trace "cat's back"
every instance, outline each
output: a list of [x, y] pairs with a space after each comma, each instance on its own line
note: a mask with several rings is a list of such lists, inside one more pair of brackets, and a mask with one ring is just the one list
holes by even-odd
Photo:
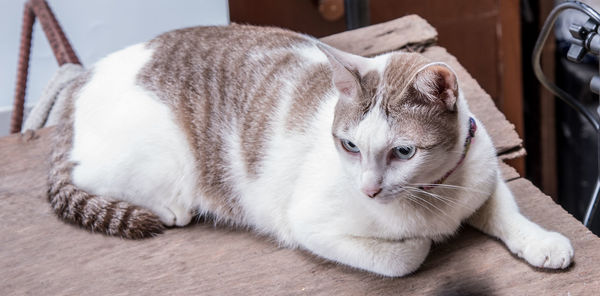
[[[297, 144], [303, 136], [308, 133], [318, 110], [332, 93], [331, 70], [325, 54], [315, 45], [318, 41], [307, 36], [279, 28], [233, 25], [225, 27], [205, 27], [184, 29], [164, 34], [147, 44], [154, 50], [153, 58], [139, 74], [138, 79], [143, 86], [153, 92], [175, 112], [178, 124], [184, 131], [193, 151], [195, 160], [198, 165], [199, 181], [206, 200], [216, 202], [208, 208], [219, 208], [224, 204], [218, 201], [225, 196], [231, 198], [227, 206], [238, 204], [235, 200], [251, 192], [262, 179], [276, 180], [275, 176], [265, 176], [265, 172], [274, 171], [269, 166], [279, 158], [300, 160], [307, 147]], [[229, 212], [239, 213], [240, 209], [234, 206]], [[284, 169], [278, 160], [279, 171]], [[287, 170], [293, 172], [293, 163]], [[290, 173], [284, 173], [286, 179]]]
[[[195, 27], [172, 31], [161, 35], [147, 43], [146, 47], [152, 51], [152, 57], [140, 72], [137, 81], [146, 88], [157, 93], [160, 98], [171, 105], [185, 101], [211, 98], [200, 101], [210, 101], [218, 105], [232, 107], [238, 114], [250, 111], [249, 106], [256, 103], [263, 104], [273, 103], [264, 100], [274, 88], [282, 88], [284, 84], [292, 84], [298, 81], [302, 73], [311, 72], [313, 79], [326, 78], [329, 85], [330, 74], [325, 55], [315, 46], [316, 40], [305, 35], [276, 27], [260, 27], [234, 24], [229, 26], [205, 27]], [[281, 99], [277, 95], [269, 95], [271, 100]], [[310, 69], [313, 64], [318, 64], [318, 69]], [[229, 115], [231, 110], [222, 109]], [[314, 76], [317, 71], [322, 74]]]
[[288, 30], [275, 27], [266, 27], [247, 25], [232, 24], [227, 26], [202, 26], [185, 28], [171, 31], [162, 34], [147, 42], [151, 47], [164, 49], [169, 48], [182, 52], [187, 48], [189, 53], [191, 49], [210, 49], [214, 51], [222, 50], [232, 54], [241, 49], [248, 51], [283, 48], [296, 45], [303, 43], [313, 43], [314, 41], [312, 37]]
[[[243, 171], [254, 177], [260, 173], [260, 163], [278, 127], [294, 132], [303, 132], [310, 126], [313, 114], [332, 91], [330, 67], [324, 54], [316, 45], [318, 41], [308, 36], [280, 28], [234, 25], [222, 27], [200, 27], [183, 29], [164, 34], [149, 42], [147, 46], [153, 50], [153, 57], [140, 72], [137, 79], [143, 87], [155, 93], [159, 98], [173, 109], [179, 124], [184, 130], [194, 149], [199, 162], [205, 166], [211, 163], [203, 150], [220, 151], [229, 149], [240, 150]], [[231, 156], [219, 155], [218, 162], [222, 163]], [[218, 176], [224, 173], [212, 171]]]
[[77, 94], [74, 111], [74, 137], [71, 161], [78, 163], [73, 172], [73, 180], [79, 186], [94, 193], [114, 196], [133, 202], [144, 200], [181, 199], [184, 208], [200, 208], [226, 220], [241, 222], [242, 210], [237, 200], [247, 190], [239, 184], [249, 184], [262, 177], [265, 166], [281, 154], [273, 153], [275, 144], [281, 150], [293, 146], [295, 155], [302, 155], [301, 147], [289, 140], [289, 134], [307, 134], [319, 108], [331, 93], [331, 71], [326, 57], [316, 46], [316, 40], [304, 35], [276, 28], [233, 25], [224, 27], [195, 27], [165, 33], [150, 41], [130, 47], [107, 57], [93, 67], [85, 84]]

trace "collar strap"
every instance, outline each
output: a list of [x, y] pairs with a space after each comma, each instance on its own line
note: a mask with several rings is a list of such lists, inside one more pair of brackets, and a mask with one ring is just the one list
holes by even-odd
[[[463, 146], [464, 148], [460, 158], [456, 165], [442, 177], [431, 184], [439, 185], [437, 184], [443, 184], [450, 175], [457, 170], [464, 161], [468, 152], [473, 138], [474, 138], [477, 127], [475, 119], [471, 116], [469, 119], [469, 130]], [[425, 190], [431, 189], [436, 186], [421, 186], [420, 189]]]

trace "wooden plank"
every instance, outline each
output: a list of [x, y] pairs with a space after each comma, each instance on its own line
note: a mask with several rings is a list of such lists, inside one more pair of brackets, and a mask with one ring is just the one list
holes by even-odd
[[[36, 132], [28, 131], [23, 134], [17, 133], [6, 137], [0, 138], [0, 193], [8, 192], [19, 193], [27, 193], [29, 185], [28, 174], [35, 174], [32, 178], [41, 180], [46, 175], [47, 171], [40, 163], [44, 161], [49, 153], [50, 141], [49, 136], [52, 129], [43, 129]], [[39, 185], [46, 186], [45, 182]]]
[[[186, 294], [251, 295], [289, 294], [362, 295], [366, 294], [447, 295], [479, 294], [488, 295], [527, 295], [560, 294], [583, 295], [600, 288], [598, 260], [600, 240], [526, 180], [519, 178], [508, 183], [515, 195], [523, 213], [546, 228], [559, 231], [570, 238], [576, 251], [575, 265], [566, 271], [548, 272], [533, 268], [509, 253], [503, 244], [466, 226], [456, 237], [435, 247], [421, 268], [414, 275], [397, 279], [384, 278], [336, 264], [316, 257], [305, 251], [280, 248], [269, 239], [244, 230], [236, 230], [200, 222], [190, 227], [171, 229], [155, 238], [138, 241], [130, 241], [91, 233], [59, 221], [51, 211], [46, 199], [46, 161], [50, 149], [49, 130], [45, 129], [27, 136], [15, 135], [0, 139], [0, 207], [4, 213], [0, 217], [0, 230], [3, 234], [0, 245], [0, 295], [42, 294], [104, 295], [128, 293], [151, 294]], [[515, 175], [504, 164], [500, 164], [505, 177]]]
[[516, 179], [520, 177], [519, 173], [517, 172], [515, 168], [507, 164], [502, 161], [499, 161], [499, 165], [500, 171], [502, 176], [505, 181], [508, 181]]
[[515, 159], [524, 156], [527, 154], [524, 148], [520, 146], [513, 149], [511, 150], [507, 150], [503, 152], [498, 155], [499, 159], [506, 161], [510, 166], [510, 163], [506, 160], [510, 160]]
[[371, 56], [400, 49], [408, 46], [415, 45], [425, 46], [434, 43], [437, 39], [437, 31], [432, 26], [419, 16], [415, 15], [409, 15], [394, 20], [354, 30], [336, 34], [319, 39], [332, 46], [358, 55], [367, 56]]
[[482, 121], [493, 141], [499, 155], [510, 152], [508, 159], [524, 156], [526, 152], [522, 148], [522, 142], [515, 130], [514, 125], [510, 123], [502, 113], [498, 111], [491, 98], [461, 65], [456, 59], [443, 48], [438, 46], [430, 46], [422, 54], [432, 60], [445, 62], [454, 69], [458, 77], [461, 88], [472, 112]]

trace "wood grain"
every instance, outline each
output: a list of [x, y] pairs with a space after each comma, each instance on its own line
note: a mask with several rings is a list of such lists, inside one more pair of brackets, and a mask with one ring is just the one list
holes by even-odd
[[500, 171], [502, 176], [504, 180], [509, 181], [519, 178], [520, 176], [519, 174], [514, 167], [511, 166], [500, 160], [499, 165]]
[[434, 43], [437, 39], [437, 31], [423, 19], [415, 15], [408, 15], [391, 21], [337, 34], [321, 38], [320, 40], [330, 45], [354, 54], [365, 56], [372, 56], [383, 53], [400, 49], [413, 44], [428, 45]]

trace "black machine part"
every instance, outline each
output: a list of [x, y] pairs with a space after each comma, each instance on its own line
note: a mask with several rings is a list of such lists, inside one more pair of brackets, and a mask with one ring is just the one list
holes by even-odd
[[[559, 4], [551, 11], [542, 28], [534, 48], [532, 60], [535, 75], [543, 86], [587, 119], [597, 133], [597, 140], [600, 148], [600, 122], [598, 117], [600, 110], [597, 110], [597, 116], [591, 112], [569, 94], [550, 81], [543, 73], [540, 62], [542, 50], [548, 36], [559, 14], [564, 11], [570, 9], [576, 10], [585, 13], [589, 18], [584, 24], [574, 24], [569, 27], [569, 31], [572, 37], [569, 41], [571, 44], [566, 57], [573, 62], [580, 62], [586, 54], [600, 55], [600, 36], [598, 32], [600, 21], [600, 14], [586, 4], [576, 1], [567, 1]], [[589, 228], [591, 224], [600, 200], [600, 149], [596, 149], [599, 157], [598, 168], [599, 168], [593, 193], [589, 201], [583, 221], [584, 225]], [[600, 93], [600, 76], [594, 75], [590, 82], [590, 88], [596, 94]]]

